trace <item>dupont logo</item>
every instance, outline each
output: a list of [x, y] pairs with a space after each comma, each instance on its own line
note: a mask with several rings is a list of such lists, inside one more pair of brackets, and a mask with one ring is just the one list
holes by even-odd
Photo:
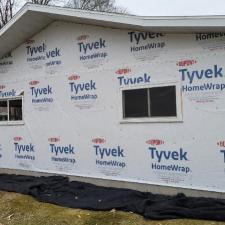
[[87, 35], [79, 35], [81, 36], [77, 37], [77, 41], [82, 41], [86, 40], [91, 36]]
[[56, 143], [60, 141], [60, 138], [56, 137], [52, 137], [47, 140], [51, 143]]
[[106, 142], [106, 140], [102, 138], [96, 138], [92, 140], [93, 143], [98, 144], [102, 144]]
[[163, 145], [165, 142], [161, 140], [157, 139], [152, 139], [145, 142], [150, 145], [155, 146]]
[[190, 66], [197, 63], [197, 61], [195, 60], [181, 60], [183, 61], [179, 61], [175, 64], [180, 67]]
[[72, 81], [80, 79], [80, 77], [81, 76], [77, 75], [74, 74], [70, 76], [69, 75], [68, 80]]
[[40, 83], [41, 82], [37, 81], [33, 80], [35, 81], [31, 81], [28, 83], [32, 86], [34, 86]]
[[220, 147], [225, 147], [225, 141], [220, 141], [216, 144]]
[[124, 68], [122, 69], [118, 69], [116, 72], [116, 74], [121, 75], [125, 75], [130, 73], [131, 71], [132, 70], [128, 68]]
[[6, 88], [6, 86], [4, 85], [0, 85], [0, 90], [2, 90]]
[[19, 137], [14, 137], [13, 140], [17, 142], [24, 140], [22, 139], [24, 138], [17, 136]]
[[25, 42], [25, 44], [31, 44], [35, 42], [35, 40], [31, 39], [27, 39]]

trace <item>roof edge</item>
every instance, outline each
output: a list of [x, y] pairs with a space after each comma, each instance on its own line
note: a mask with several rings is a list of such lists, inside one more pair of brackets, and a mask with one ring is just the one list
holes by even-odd
[[2, 27], [2, 29], [0, 29], [0, 36], [6, 31], [18, 20], [27, 12], [30, 5], [29, 3], [26, 3], [11, 19], [7, 22], [5, 26]]
[[[189, 20], [210, 19], [210, 20], [217, 19], [225, 19], [225, 15], [203, 15], [197, 16], [199, 15], [193, 16], [143, 16], [124, 14], [114, 13], [102, 12], [83, 10], [66, 7], [54, 6], [50, 6], [40, 5], [31, 3], [27, 3], [23, 5], [23, 6], [13, 17], [1, 30], [0, 28], [0, 36], [3, 34], [17, 21], [28, 11], [47, 13], [51, 12], [56, 14], [61, 15], [60, 12], [67, 12], [68, 16], [80, 17], [84, 17], [88, 19], [105, 20], [115, 22], [121, 22], [121, 18], [125, 24], [126, 23], [146, 27], [146, 22], [150, 22], [147, 20], [168, 20], [172, 22], [172, 21], [181, 20]], [[132, 20], [128, 23], [128, 21], [127, 20]]]
[[182, 16], [143, 16], [128, 14], [115, 13], [86, 10], [78, 9], [67, 7], [56, 6], [48, 5], [49, 6], [31, 3], [27, 2], [22, 8], [26, 7], [29, 9], [27, 10], [42, 12], [48, 12], [50, 8], [51, 9], [57, 11], [66, 11], [76, 13], [80, 13], [84, 15], [87, 14], [87, 15], [104, 16], [112, 17], [112, 16], [120, 18], [127, 18], [132, 19], [130, 18], [141, 20], [180, 20], [185, 19], [183, 20], [192, 19], [218, 19], [220, 18], [225, 19], [225, 15], [196, 15], [186, 16], [188, 15]]
[[[86, 24], [122, 29], [141, 31], [163, 32], [174, 33], [195, 33], [218, 32], [225, 31], [225, 15], [203, 16], [141, 16], [93, 11], [82, 10], [63, 7], [38, 5], [30, 3], [26, 3], [14, 16], [0, 31], [0, 58], [8, 52], [16, 48], [28, 38], [37, 33], [53, 21], [69, 21]], [[22, 27], [23, 32], [20, 32]], [[25, 22], [26, 26], [23, 26]]]

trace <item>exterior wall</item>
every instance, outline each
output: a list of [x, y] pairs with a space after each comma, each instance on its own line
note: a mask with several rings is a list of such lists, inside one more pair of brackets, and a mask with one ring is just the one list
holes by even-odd
[[[224, 193], [225, 149], [225, 129], [223, 124], [225, 111], [225, 92], [224, 63], [225, 33], [209, 34], [158, 34], [113, 29], [59, 22], [55, 22], [37, 35], [13, 51], [11, 55], [1, 60], [0, 67], [0, 98], [14, 97], [24, 92], [24, 124], [13, 126], [5, 125], [0, 127], [0, 168], [60, 174], [144, 184], [148, 184], [209, 191]], [[122, 99], [121, 90], [125, 89], [174, 84], [178, 87], [181, 100], [177, 106], [182, 115], [177, 122], [166, 121], [162, 122], [124, 121], [122, 117]]]

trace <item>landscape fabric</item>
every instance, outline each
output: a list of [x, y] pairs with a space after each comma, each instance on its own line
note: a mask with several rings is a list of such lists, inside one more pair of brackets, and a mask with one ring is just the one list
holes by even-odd
[[225, 221], [225, 200], [199, 197], [187, 197], [181, 193], [174, 196], [169, 196], [136, 191], [135, 190], [115, 188], [103, 187], [83, 182], [71, 181], [66, 177], [58, 176], [40, 177], [4, 174], [0, 174], [0, 190], [10, 192], [14, 192], [33, 196], [36, 199], [41, 202], [50, 203], [66, 207], [100, 211], [108, 211], [112, 209], [136, 213], [143, 216], [143, 217], [155, 220], [174, 219], [180, 219], [185, 218], [221, 221]]

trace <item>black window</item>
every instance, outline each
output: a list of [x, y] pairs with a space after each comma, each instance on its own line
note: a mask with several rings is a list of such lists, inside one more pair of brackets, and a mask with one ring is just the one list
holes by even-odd
[[177, 116], [176, 103], [176, 87], [174, 86], [168, 86], [164, 87], [155, 87], [150, 89], [150, 113], [151, 117], [164, 117]]
[[7, 121], [8, 119], [8, 102], [6, 101], [0, 101], [0, 121]]
[[14, 100], [10, 100], [9, 103], [9, 120], [12, 121], [18, 121], [22, 120], [22, 99], [18, 99]]
[[125, 104], [124, 105], [124, 116], [127, 117], [147, 117], [148, 115], [148, 90], [146, 89], [137, 89], [133, 90], [128, 90], [124, 91], [123, 96]]
[[22, 121], [23, 119], [22, 102], [22, 98], [17, 98], [19, 99], [14, 99], [0, 100], [0, 122], [3, 121]]
[[123, 118], [129, 118], [152, 117], [176, 117], [177, 115], [176, 90], [176, 86], [165, 86], [161, 87], [156, 87], [140, 89], [123, 90]]

